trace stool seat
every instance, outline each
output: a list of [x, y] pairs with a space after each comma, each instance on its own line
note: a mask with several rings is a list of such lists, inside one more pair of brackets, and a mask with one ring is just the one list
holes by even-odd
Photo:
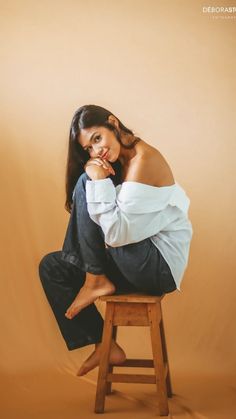
[[[111, 387], [113, 382], [156, 384], [157, 392], [157, 398], [160, 416], [169, 416], [168, 397], [172, 397], [172, 393], [170, 375], [162, 314], [161, 301], [165, 295], [157, 296], [136, 292], [138, 293], [115, 294], [98, 298], [106, 304], [106, 308], [101, 348], [101, 355], [99, 367], [95, 405], [95, 413], [103, 413], [105, 404], [105, 396], [111, 394]], [[117, 326], [148, 326], [150, 329], [153, 359], [128, 359], [120, 365], [109, 365], [109, 357], [112, 339], [117, 340]], [[137, 367], [154, 368], [154, 375], [140, 374], [113, 374], [113, 367], [119, 368], [126, 367]]]
[[112, 295], [104, 296], [99, 297], [99, 300], [103, 301], [116, 302], [133, 302], [142, 303], [140, 302], [147, 303], [151, 303], [160, 302], [161, 300], [164, 296], [164, 294], [160, 296], [151, 295], [140, 293], [120, 294], [117, 293]]

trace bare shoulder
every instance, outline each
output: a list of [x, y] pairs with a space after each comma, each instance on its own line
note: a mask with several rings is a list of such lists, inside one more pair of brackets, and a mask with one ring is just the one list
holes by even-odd
[[129, 165], [126, 170], [125, 175], [123, 181], [134, 181], [150, 185], [159, 187], [164, 186], [169, 186], [175, 183], [174, 177], [170, 167], [163, 155], [155, 148], [142, 140], [135, 146], [136, 150], [136, 154], [130, 161]]

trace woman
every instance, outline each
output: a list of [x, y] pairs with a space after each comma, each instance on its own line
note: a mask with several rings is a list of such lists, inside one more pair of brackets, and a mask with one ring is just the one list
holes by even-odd
[[[68, 349], [72, 350], [90, 344], [95, 344], [95, 350], [83, 364], [77, 374], [82, 376], [98, 365], [100, 360], [103, 320], [94, 303], [99, 296], [125, 292], [143, 292], [155, 295], [160, 295], [178, 290], [187, 264], [192, 231], [191, 223], [188, 218], [189, 199], [179, 184], [175, 182], [172, 172], [167, 162], [158, 150], [140, 138], [135, 136], [131, 130], [124, 126], [118, 118], [102, 107], [94, 105], [84, 105], [76, 111], [71, 124], [68, 154], [66, 181], [66, 208], [71, 214], [62, 250], [48, 254], [40, 261], [39, 272], [43, 287]], [[119, 365], [127, 359], [124, 350], [113, 340], [109, 363]]]

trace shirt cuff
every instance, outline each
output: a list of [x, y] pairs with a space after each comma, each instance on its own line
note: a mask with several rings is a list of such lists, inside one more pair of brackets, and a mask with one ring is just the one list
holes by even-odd
[[109, 178], [105, 178], [107, 179], [91, 180], [87, 180], [86, 183], [86, 199], [88, 203], [98, 202], [114, 202], [116, 198], [116, 190], [114, 185], [111, 179]]

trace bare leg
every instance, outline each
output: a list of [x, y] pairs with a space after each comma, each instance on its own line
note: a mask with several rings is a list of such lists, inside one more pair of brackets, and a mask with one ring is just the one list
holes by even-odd
[[68, 319], [72, 319], [76, 315], [84, 308], [92, 303], [99, 297], [105, 295], [109, 295], [114, 294], [116, 289], [114, 284], [109, 280], [107, 276], [103, 274], [99, 275], [92, 274], [87, 272], [86, 274], [86, 278], [85, 282], [83, 286], [72, 303], [68, 308], [65, 315]]
[[[95, 343], [95, 350], [85, 361], [80, 368], [77, 374], [79, 376], [85, 375], [87, 373], [99, 365], [101, 353], [101, 343], [97, 343], [96, 345]], [[109, 363], [114, 365], [118, 365], [122, 364], [126, 360], [126, 356], [125, 353], [121, 347], [113, 340], [112, 339], [111, 347]]]

